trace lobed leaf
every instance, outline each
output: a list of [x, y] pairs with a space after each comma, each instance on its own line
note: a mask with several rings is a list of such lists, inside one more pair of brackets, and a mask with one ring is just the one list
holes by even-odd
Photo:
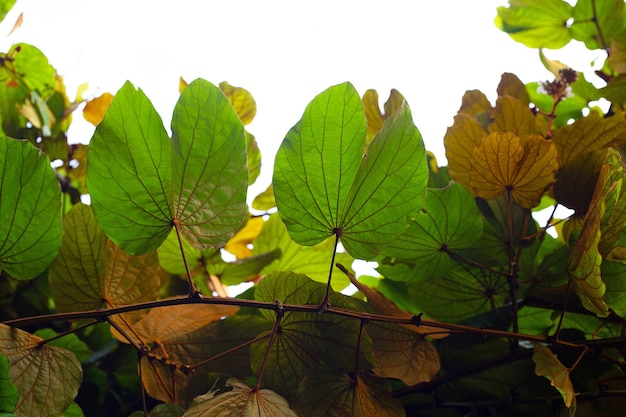
[[478, 122], [473, 118], [465, 114], [457, 114], [454, 118], [454, 122], [452, 126], [448, 128], [444, 137], [444, 143], [450, 176], [456, 181], [460, 183], [474, 195], [476, 194], [470, 183], [471, 159], [474, 149], [481, 145], [486, 133]]
[[21, 330], [0, 324], [0, 350], [10, 361], [9, 371], [13, 382], [19, 391], [19, 397], [15, 411], [19, 415], [23, 415], [35, 417], [46, 417], [65, 411], [76, 396], [82, 380], [82, 370], [80, 364], [72, 352], [64, 349], [42, 344], [43, 339]]
[[494, 119], [493, 123], [489, 125], [489, 132], [510, 132], [515, 134], [524, 142], [530, 135], [539, 136], [542, 134], [540, 130], [537, 126], [535, 116], [530, 109], [528, 105], [516, 98], [508, 96], [502, 96], [497, 99], [495, 110], [493, 115]]
[[549, 348], [539, 343], [535, 343], [532, 359], [535, 364], [535, 373], [539, 376], [545, 376], [560, 393], [563, 398], [566, 407], [570, 409], [570, 415], [573, 415], [576, 408], [576, 403], [575, 392], [569, 375], [570, 371], [562, 364]]
[[624, 2], [620, 0], [610, 0], [599, 2], [592, 0], [578, 0], [573, 8], [573, 23], [571, 26], [571, 34], [574, 39], [584, 42], [586, 47], [591, 50], [596, 49], [602, 49], [607, 50], [609, 46], [609, 41], [614, 34], [622, 28], [624, 19]]
[[367, 120], [367, 143], [369, 143], [381, 129], [385, 120], [391, 116], [401, 107], [405, 100], [403, 96], [399, 91], [392, 89], [388, 98], [384, 105], [384, 113], [382, 113], [379, 107], [379, 98], [378, 93], [374, 90], [370, 89], [365, 92], [362, 98], [365, 113]]
[[61, 222], [61, 191], [58, 181], [47, 157], [27, 141], [0, 136], [0, 218], [4, 220], [0, 224], [0, 271], [4, 271], [15, 279], [31, 279], [41, 273], [53, 261], [61, 246], [62, 233]]

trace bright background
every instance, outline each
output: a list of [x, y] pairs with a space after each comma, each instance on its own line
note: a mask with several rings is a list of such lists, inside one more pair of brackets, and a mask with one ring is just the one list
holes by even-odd
[[[443, 137], [461, 103], [462, 94], [469, 89], [481, 89], [492, 101], [502, 72], [515, 72], [524, 83], [552, 78], [539, 61], [537, 52], [515, 42], [496, 28], [493, 22], [497, 7], [508, 4], [506, 0], [449, 0], [445, 1], [389, 0], [383, 1], [323, 0], [302, 2], [291, 0], [192, 1], [128, 0], [19, 0], [0, 27], [0, 51], [7, 51], [12, 43], [25, 42], [39, 47], [64, 79], [71, 98], [80, 84], [89, 82], [91, 95], [107, 91], [115, 93], [127, 79], [146, 92], [169, 129], [172, 111], [178, 97], [178, 82], [180, 75], [189, 82], [200, 76], [216, 84], [222, 81], [249, 89], [257, 103], [257, 117], [247, 129], [255, 135], [263, 154], [262, 174], [250, 193], [252, 197], [270, 185], [274, 154], [286, 132], [299, 120], [305, 107], [313, 97], [331, 85], [350, 80], [362, 95], [369, 88], [376, 89], [383, 103], [393, 87], [404, 95], [411, 107], [415, 123], [423, 135], [427, 148], [435, 153], [441, 164], [445, 164]], [[562, 60], [579, 71], [591, 70], [591, 61], [602, 57], [601, 52], [590, 53], [580, 45], [570, 44], [565, 51], [547, 51], [548, 57]], [[94, 130], [78, 113], [68, 134], [71, 142], [88, 142]], [[6, 36], [20, 13], [24, 14], [22, 26], [10, 36]]]

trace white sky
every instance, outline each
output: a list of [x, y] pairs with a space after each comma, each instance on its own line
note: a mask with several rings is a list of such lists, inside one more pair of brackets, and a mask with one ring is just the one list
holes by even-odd
[[[161, 115], [168, 130], [174, 105], [178, 97], [178, 77], [183, 76], [188, 82], [200, 76], [216, 84], [222, 81], [248, 89], [257, 100], [257, 117], [247, 129], [255, 135], [263, 154], [262, 175], [251, 192], [254, 196], [270, 183], [274, 155], [286, 132], [299, 120], [305, 107], [314, 96], [330, 86], [345, 81], [351, 81], [362, 95], [368, 87], [376, 89], [384, 103], [392, 87], [398, 89], [410, 103], [415, 123], [423, 135], [427, 147], [444, 163], [443, 136], [459, 106], [465, 89], [480, 89], [494, 101], [496, 87], [503, 72], [514, 72], [525, 82], [552, 78], [539, 61], [537, 52], [513, 41], [493, 25], [497, 6], [506, 5], [507, 0], [428, 0], [350, 0], [282, 1], [270, 0], [214, 1], [106, 0], [19, 0], [0, 27], [0, 51], [7, 51], [12, 43], [27, 42], [40, 48], [65, 80], [70, 97], [74, 96], [77, 86], [85, 82], [101, 91], [116, 92], [127, 79], [143, 89]], [[589, 53], [579, 45], [569, 45], [565, 51], [548, 51], [548, 57], [560, 59], [578, 70], [589, 71], [592, 59], [603, 57], [601, 52]], [[68, 138], [73, 142], [88, 142], [93, 130], [77, 113]], [[11, 36], [6, 36], [21, 11], [25, 14], [21, 28]]]

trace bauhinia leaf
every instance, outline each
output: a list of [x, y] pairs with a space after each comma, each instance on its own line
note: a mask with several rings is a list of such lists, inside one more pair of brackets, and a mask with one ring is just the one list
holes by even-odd
[[13, 412], [18, 402], [19, 395], [19, 391], [12, 381], [9, 370], [9, 359], [0, 352], [0, 415], [4, 412]]
[[222, 390], [214, 388], [207, 393], [196, 398], [189, 409], [185, 412], [184, 417], [297, 417], [285, 399], [272, 391], [267, 389], [254, 390], [242, 382], [230, 378], [226, 383], [226, 389]]
[[553, 182], [555, 173], [558, 168], [556, 156], [556, 149], [551, 141], [547, 141], [538, 136], [531, 136], [526, 140], [521, 139], [513, 133], [494, 132], [487, 136], [480, 145], [474, 149], [471, 161], [471, 170], [469, 174], [470, 183], [477, 196], [487, 199], [494, 199], [506, 191], [510, 192], [516, 203], [525, 208], [529, 209], [539, 205], [542, 196]]
[[455, 115], [453, 125], [449, 127], [444, 137], [444, 142], [449, 171], [452, 178], [463, 185], [467, 189], [475, 195], [470, 183], [471, 159], [474, 149], [481, 145], [486, 133], [478, 122], [472, 117], [463, 113]]
[[37, 417], [45, 417], [61, 413], [67, 409], [77, 394], [82, 380], [82, 369], [80, 364], [73, 353], [65, 349], [42, 344], [43, 339], [21, 330], [0, 324], [0, 350], [10, 361], [9, 371], [13, 382], [19, 390], [19, 398], [15, 411], [19, 415]]
[[308, 105], [302, 118], [287, 134], [277, 154], [274, 169], [274, 191], [279, 212], [293, 239], [301, 245], [314, 245], [334, 235], [340, 238], [347, 251], [353, 256], [364, 259], [372, 259], [393, 239], [406, 228], [406, 216], [415, 214], [423, 201], [428, 175], [424, 146], [419, 133], [412, 122], [409, 108], [405, 105], [386, 121], [383, 127], [366, 149], [366, 123], [363, 106], [357, 92], [351, 84], [346, 83], [329, 88], [319, 95]]
[[534, 346], [534, 351], [532, 359], [535, 364], [535, 374], [539, 376], [545, 376], [560, 393], [563, 398], [566, 407], [570, 409], [570, 416], [575, 414], [576, 404], [575, 392], [569, 375], [569, 371], [558, 359], [549, 348], [537, 342]]
[[243, 123], [245, 125], [250, 124], [252, 121], [256, 114], [256, 103], [250, 92], [244, 88], [232, 86], [228, 82], [224, 81], [219, 84], [219, 87], [231, 103], [237, 114]]
[[62, 235], [61, 220], [61, 191], [58, 181], [47, 157], [33, 146], [30, 142], [0, 136], [0, 212], [0, 266], [0, 271], [4, 271], [15, 279], [28, 279], [33, 278], [43, 271], [55, 257], [60, 248]]
[[328, 417], [361, 416], [395, 417], [405, 415], [404, 408], [400, 402], [391, 395], [391, 391], [385, 380], [383, 380], [360, 374], [354, 377], [344, 373], [339, 373], [320, 367], [306, 377], [301, 392], [297, 399], [295, 408], [300, 417], [324, 416]]
[[83, 115], [86, 120], [95, 126], [97, 126], [103, 119], [105, 114], [111, 103], [113, 99], [113, 94], [106, 92], [101, 95], [87, 102], [83, 110]]
[[172, 122], [173, 140], [169, 140], [159, 116], [145, 94], [127, 82], [115, 96], [103, 120], [98, 126], [90, 145], [87, 180], [96, 217], [106, 234], [123, 249], [133, 254], [144, 254], [159, 247], [169, 234], [171, 227], [175, 225], [186, 240], [199, 249], [224, 245], [240, 226], [246, 215], [245, 201], [247, 184], [245, 137], [242, 124], [228, 100], [218, 88], [204, 80], [196, 80], [184, 89], [174, 110]]
[[402, 94], [398, 91], [394, 89], [391, 90], [388, 100], [384, 103], [384, 115], [379, 108], [379, 97], [376, 90], [369, 89], [364, 94], [362, 100], [367, 120], [367, 142], [369, 143], [383, 126], [385, 120], [395, 113], [402, 105], [405, 100]]
[[507, 96], [498, 97], [495, 110], [493, 115], [494, 119], [493, 123], [489, 125], [489, 132], [512, 132], [524, 142], [530, 135], [542, 135], [536, 124], [535, 117], [526, 103], [513, 97]]
[[246, 258], [252, 255], [252, 251], [249, 247], [261, 232], [263, 228], [264, 222], [263, 217], [250, 217], [245, 226], [236, 233], [228, 242], [224, 248], [225, 250], [234, 255], [239, 259]]

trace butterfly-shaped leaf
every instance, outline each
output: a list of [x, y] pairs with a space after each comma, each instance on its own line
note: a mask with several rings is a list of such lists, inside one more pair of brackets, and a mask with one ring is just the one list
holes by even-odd
[[410, 111], [405, 104], [388, 119], [372, 142], [366, 147], [367, 126], [362, 103], [358, 94], [351, 84], [345, 83], [330, 88], [319, 95], [308, 105], [301, 120], [288, 132], [276, 156], [273, 183], [279, 213], [294, 241], [303, 245], [314, 245], [334, 235], [340, 238], [347, 251], [353, 256], [364, 259], [374, 258], [392, 240], [406, 228], [406, 216], [415, 214], [423, 201], [428, 175], [425, 151], [421, 136], [412, 121]]
[[226, 97], [217, 87], [204, 80], [196, 80], [184, 89], [175, 107], [172, 122], [172, 141], [168, 137], [160, 117], [145, 94], [127, 82], [115, 96], [103, 120], [98, 126], [90, 144], [87, 178], [96, 217], [106, 234], [123, 249], [133, 254], [144, 254], [159, 247], [175, 224], [181, 235], [195, 247], [200, 248], [220, 246], [226, 243], [239, 228], [246, 215], [246, 199], [247, 180], [245, 136], [242, 123]]

